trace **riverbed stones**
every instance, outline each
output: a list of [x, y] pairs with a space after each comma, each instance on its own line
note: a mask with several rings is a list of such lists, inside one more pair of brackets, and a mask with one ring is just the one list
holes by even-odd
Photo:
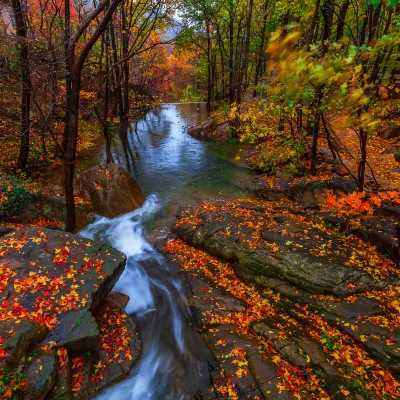
[[98, 214], [109, 218], [113, 218], [117, 216], [141, 207], [144, 204], [145, 198], [139, 186], [130, 173], [121, 167], [115, 164], [102, 164], [88, 169], [80, 174], [78, 181], [78, 187], [79, 195], [85, 200], [91, 202], [93, 211]]
[[[90, 363], [97, 363], [102, 348], [101, 339], [101, 330], [103, 325], [100, 321], [99, 313], [106, 307], [118, 303], [123, 306], [127, 300], [125, 296], [116, 294], [108, 298], [109, 293], [124, 270], [126, 258], [123, 254], [107, 245], [82, 238], [78, 236], [60, 231], [41, 228], [23, 228], [10, 233], [0, 238], [0, 308], [1, 312], [0, 329], [0, 370], [20, 371], [27, 376], [29, 390], [19, 393], [20, 399], [71, 398], [69, 358], [78, 357], [86, 353], [90, 354]], [[137, 360], [140, 352], [140, 344], [133, 321], [125, 314], [122, 318], [121, 326], [125, 326], [126, 340], [131, 344], [125, 349], [128, 359], [125, 363], [117, 363], [117, 360], [107, 360], [109, 364], [106, 368], [114, 368], [112, 378], [107, 380], [108, 384], [124, 377]], [[90, 374], [86, 378], [92, 392], [102, 388], [100, 377], [97, 386], [92, 386]], [[63, 379], [55, 379], [56, 371], [67, 370]], [[56, 365], [61, 356], [63, 362], [61, 366]], [[114, 342], [119, 339], [115, 335]], [[50, 391], [55, 384], [55, 390]]]

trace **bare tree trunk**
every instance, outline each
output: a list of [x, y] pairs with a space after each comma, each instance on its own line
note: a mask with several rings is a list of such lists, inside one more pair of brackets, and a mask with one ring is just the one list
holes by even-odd
[[18, 44], [19, 50], [20, 77], [22, 86], [21, 97], [21, 116], [20, 139], [20, 146], [17, 164], [17, 168], [21, 170], [25, 170], [27, 165], [29, 154], [30, 126], [30, 101], [31, 83], [29, 65], [29, 51], [27, 37], [27, 28], [26, 19], [21, 4], [20, 0], [12, 0], [12, 5], [16, 26], [16, 33], [19, 39]]
[[336, 41], [338, 41], [343, 37], [346, 15], [350, 4], [350, 0], [347, 0], [341, 5], [340, 9], [337, 26]]
[[71, 75], [71, 92], [69, 117], [67, 122], [68, 126], [68, 135], [66, 139], [66, 150], [64, 160], [64, 188], [66, 200], [66, 209], [67, 213], [66, 230], [73, 233], [76, 229], [76, 217], [73, 182], [75, 170], [76, 152], [78, 137], [79, 112], [80, 94], [82, 74], [83, 67], [91, 49], [106, 29], [117, 7], [124, 0], [112, 0], [104, 14], [103, 18], [96, 29], [88, 39], [79, 54], [75, 54], [76, 50], [76, 44], [79, 40], [92, 20], [94, 20], [105, 8], [109, 4], [108, 0], [102, 0], [83, 22], [78, 26], [76, 31], [69, 41], [67, 56], [67, 61]]
[[266, 0], [264, 4], [263, 10], [264, 14], [263, 17], [263, 21], [260, 40], [260, 46], [258, 50], [257, 55], [255, 74], [254, 84], [255, 88], [253, 92], [253, 97], [256, 97], [257, 93], [257, 89], [256, 88], [259, 82], [259, 78], [261, 74], [262, 69], [262, 65], [264, 57], [265, 38], [267, 21], [268, 16], [267, 12], [268, 10], [269, 0]]

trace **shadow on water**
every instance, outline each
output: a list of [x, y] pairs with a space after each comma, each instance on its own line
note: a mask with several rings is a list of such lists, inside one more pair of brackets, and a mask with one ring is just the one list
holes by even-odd
[[181, 282], [176, 272], [171, 270], [161, 254], [157, 252], [145, 238], [144, 233], [152, 234], [173, 217], [178, 206], [189, 201], [200, 201], [204, 198], [221, 194], [226, 198], [236, 197], [243, 192], [242, 188], [251, 177], [250, 171], [235, 164], [234, 159], [239, 150], [238, 146], [199, 141], [186, 134], [187, 126], [201, 123], [207, 116], [206, 106], [202, 103], [166, 104], [147, 114], [145, 118], [133, 124], [119, 145], [114, 146], [113, 152], [116, 162], [128, 169], [137, 180], [147, 198], [143, 207], [113, 219], [101, 217], [81, 232], [82, 236], [107, 242], [127, 255], [128, 259], [126, 268], [114, 289], [131, 296], [126, 311], [134, 317], [140, 332], [143, 350], [141, 359], [131, 372], [128, 378], [99, 395], [97, 399], [106, 400], [183, 399], [186, 393], [193, 393], [210, 385], [210, 375], [205, 345], [193, 326], [190, 313], [182, 288]]

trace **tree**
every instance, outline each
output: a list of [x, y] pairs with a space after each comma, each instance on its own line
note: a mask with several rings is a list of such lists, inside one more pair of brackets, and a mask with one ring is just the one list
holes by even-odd
[[[118, 6], [124, 0], [114, 0], [110, 2], [107, 0], [102, 0], [98, 4], [78, 27], [73, 35], [69, 38], [69, 0], [66, 1], [66, 40], [68, 40], [67, 55], [67, 62], [66, 87], [70, 88], [70, 92], [67, 88], [67, 107], [64, 136], [64, 147], [65, 151], [64, 160], [64, 186], [66, 202], [67, 219], [66, 222], [66, 230], [70, 232], [74, 232], [76, 228], [76, 218], [73, 183], [75, 168], [77, 142], [78, 138], [79, 110], [82, 73], [85, 63], [90, 51], [100, 37], [104, 32]], [[80, 50], [77, 49], [79, 41], [89, 26], [104, 10], [103, 17], [95, 29], [88, 37]]]
[[28, 33], [25, 13], [20, 1], [21, 0], [13, 0], [11, 1], [14, 14], [16, 29], [16, 33], [19, 39], [18, 42], [18, 47], [20, 70], [20, 80], [22, 88], [21, 95], [20, 146], [19, 154], [17, 164], [17, 168], [21, 170], [25, 169], [27, 165], [29, 153], [30, 125], [31, 87], [29, 57], [29, 52]]

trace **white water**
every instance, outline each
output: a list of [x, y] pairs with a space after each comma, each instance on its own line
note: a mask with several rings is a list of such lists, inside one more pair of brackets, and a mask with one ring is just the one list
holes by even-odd
[[198, 390], [206, 385], [209, 379], [207, 367], [199, 352], [198, 339], [191, 324], [190, 311], [187, 305], [180, 280], [174, 272], [169, 269], [161, 254], [156, 251], [144, 238], [142, 225], [145, 220], [153, 218], [160, 206], [156, 195], [150, 195], [143, 207], [113, 219], [100, 217], [79, 234], [90, 239], [104, 241], [126, 254], [128, 258], [125, 270], [113, 290], [130, 295], [130, 300], [125, 310], [132, 315], [138, 326], [142, 342], [142, 355], [140, 361], [133, 369], [128, 378], [97, 396], [98, 400], [182, 399], [187, 390]]

